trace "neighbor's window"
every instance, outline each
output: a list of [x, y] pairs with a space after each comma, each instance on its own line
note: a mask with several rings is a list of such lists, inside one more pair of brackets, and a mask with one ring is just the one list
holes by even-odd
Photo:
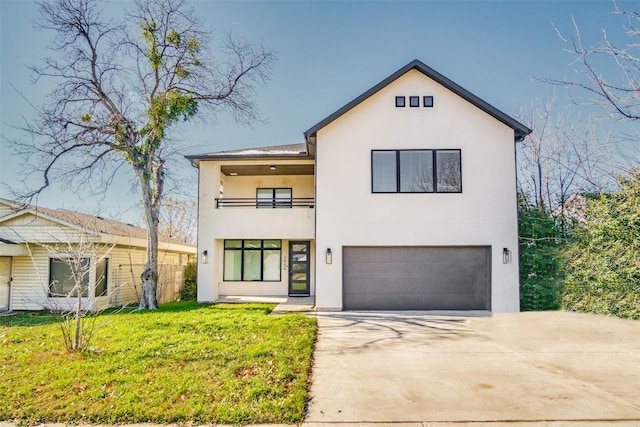
[[256, 195], [256, 208], [292, 208], [292, 188], [258, 188]]
[[224, 268], [223, 279], [226, 281], [281, 281], [281, 240], [224, 240]]
[[457, 149], [450, 150], [372, 150], [372, 193], [430, 193], [435, 192], [440, 193], [461, 192], [461, 151]]
[[104, 258], [98, 262], [96, 266], [96, 272], [95, 295], [96, 297], [103, 296], [107, 295], [108, 272], [109, 262], [108, 258]]
[[49, 279], [49, 296], [58, 297], [77, 296], [77, 290], [73, 291], [77, 282], [81, 288], [81, 296], [86, 297], [88, 294], [90, 258], [83, 258], [78, 264], [77, 268], [72, 268], [72, 261], [50, 258]]

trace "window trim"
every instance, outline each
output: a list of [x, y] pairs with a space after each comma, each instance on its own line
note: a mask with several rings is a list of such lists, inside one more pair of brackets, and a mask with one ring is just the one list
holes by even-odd
[[[224, 282], [268, 282], [273, 283], [282, 282], [282, 240], [278, 239], [223, 239], [223, 274], [222, 278]], [[260, 280], [244, 280], [245, 257], [244, 255], [245, 251], [256, 251], [260, 251]], [[278, 271], [279, 275], [279, 279], [275, 280], [264, 280], [264, 255], [265, 251], [273, 251], [278, 249], [279, 253], [279, 266]], [[226, 250], [240, 252], [240, 279], [237, 280], [225, 279], [227, 270], [226, 263]], [[260, 241], [260, 248], [245, 248], [245, 241]], [[225, 244], [229, 241], [240, 241], [240, 248], [227, 248]], [[279, 241], [279, 248], [273, 248], [265, 247], [265, 241]]]
[[[461, 149], [403, 149], [399, 150], [389, 149], [382, 149], [378, 150], [371, 150], [371, 167], [370, 171], [371, 175], [371, 193], [376, 194], [394, 194], [398, 193], [403, 194], [460, 194], [463, 192], [462, 173], [462, 160]], [[430, 151], [432, 154], [433, 191], [401, 191], [401, 170], [400, 153], [409, 151]], [[374, 152], [395, 152], [396, 156], [396, 172], [396, 191], [375, 191], [374, 186]], [[454, 151], [458, 152], [459, 163], [460, 191], [438, 191], [437, 152], [449, 152]]]

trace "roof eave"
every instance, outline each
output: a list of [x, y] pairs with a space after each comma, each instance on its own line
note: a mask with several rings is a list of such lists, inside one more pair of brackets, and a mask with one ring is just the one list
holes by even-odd
[[310, 143], [314, 142], [318, 131], [350, 110], [411, 70], [416, 69], [435, 81], [513, 129], [515, 133], [514, 139], [517, 141], [521, 140], [532, 131], [514, 119], [436, 71], [420, 61], [416, 59], [400, 69], [347, 104], [313, 126], [304, 132], [305, 140]]
[[239, 155], [202, 155], [184, 156], [189, 160], [211, 160], [236, 159], [240, 160], [255, 159], [257, 160], [262, 159], [281, 160], [285, 160], [299, 158], [305, 159], [311, 157], [307, 154], [303, 155], [298, 154], [286, 155], [279, 154], [277, 155], [257, 155], [253, 154]]

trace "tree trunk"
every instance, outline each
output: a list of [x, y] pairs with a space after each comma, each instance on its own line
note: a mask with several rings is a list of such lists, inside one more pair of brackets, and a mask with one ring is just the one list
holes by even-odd
[[147, 245], [145, 269], [141, 277], [142, 287], [142, 293], [139, 305], [139, 309], [158, 309], [157, 290], [158, 268], [158, 233], [159, 211], [159, 202], [163, 186], [155, 184], [157, 188], [153, 188], [153, 181], [150, 177], [151, 173], [145, 168], [133, 166], [141, 184], [147, 231]]
[[80, 348], [81, 342], [81, 331], [82, 309], [82, 290], [80, 286], [76, 286], [77, 298], [77, 303], [75, 315], [75, 334], [74, 341], [73, 350], [78, 351]]

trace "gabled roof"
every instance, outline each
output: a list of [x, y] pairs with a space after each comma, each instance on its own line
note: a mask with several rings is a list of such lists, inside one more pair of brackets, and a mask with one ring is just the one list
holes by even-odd
[[224, 151], [184, 156], [189, 160], [196, 165], [202, 160], [236, 159], [240, 160], [253, 159], [272, 159], [276, 160], [280, 159], [303, 158], [313, 158], [313, 153], [309, 148], [307, 142], [300, 142], [302, 143], [251, 148]]
[[514, 137], [516, 141], [520, 141], [531, 132], [531, 130], [511, 117], [486, 102], [426, 65], [420, 61], [416, 59], [400, 69], [382, 81], [347, 104], [313, 126], [304, 133], [306, 141], [312, 142], [312, 138], [315, 138], [318, 131], [382, 89], [408, 72], [415, 69], [443, 86], [500, 121], [514, 130]]
[[[12, 208], [13, 213], [0, 217], [0, 225], [4, 222], [24, 215], [29, 214], [47, 219], [56, 223], [70, 227], [89, 234], [102, 234], [141, 239], [146, 239], [146, 229], [121, 222], [100, 217], [63, 209], [52, 209], [31, 205], [26, 205], [6, 199], [0, 199], [0, 203], [4, 204]], [[192, 247], [194, 246], [179, 240], [159, 235], [159, 241], [162, 242]]]

